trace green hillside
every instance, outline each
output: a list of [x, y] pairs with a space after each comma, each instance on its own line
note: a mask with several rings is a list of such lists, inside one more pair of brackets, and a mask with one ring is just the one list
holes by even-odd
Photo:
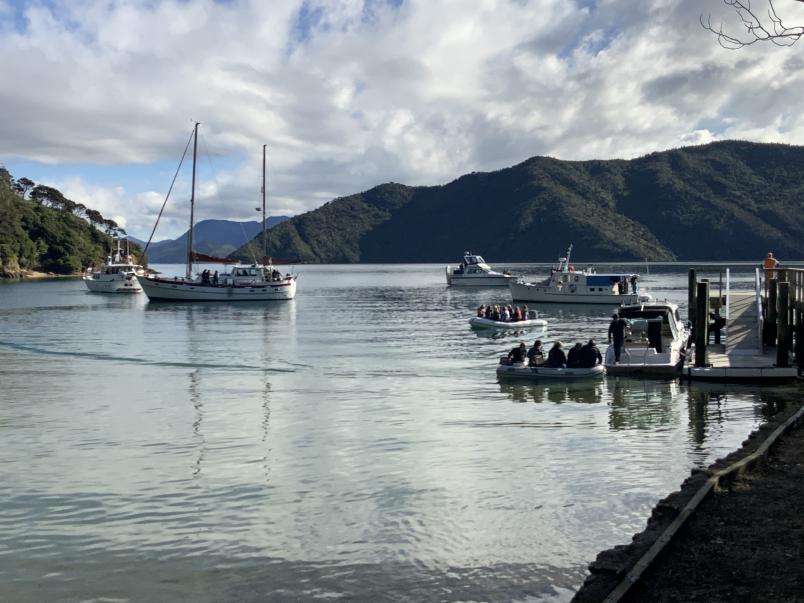
[[[803, 258], [804, 250], [804, 148], [788, 145], [727, 141], [651, 154], [637, 159], [575, 162], [537, 156], [513, 167], [490, 173], [472, 173], [443, 186], [411, 187], [392, 183], [336, 200], [279, 225], [269, 233], [267, 247], [271, 256], [310, 262], [402, 262], [457, 261], [465, 249], [480, 253], [493, 261], [552, 261], [573, 242], [573, 257], [579, 262], [601, 260], [760, 260], [770, 249], [783, 258]], [[247, 259], [242, 247], [231, 256]]]
[[110, 251], [112, 243], [112, 234], [122, 234], [122, 230], [111, 220], [106, 219], [98, 212], [66, 198], [56, 189], [36, 184], [25, 178], [14, 180], [8, 172], [0, 166], [0, 278], [19, 277], [30, 271], [51, 272], [55, 274], [71, 274], [79, 272], [91, 264], [100, 265]]

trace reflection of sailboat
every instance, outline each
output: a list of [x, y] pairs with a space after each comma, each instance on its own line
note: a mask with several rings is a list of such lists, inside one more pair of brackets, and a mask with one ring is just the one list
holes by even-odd
[[[266, 265], [255, 263], [251, 265], [235, 264], [227, 267], [229, 271], [211, 276], [207, 270], [193, 277], [193, 263], [195, 259], [213, 261], [218, 259], [203, 256], [193, 251], [193, 238], [198, 122], [193, 130], [193, 164], [186, 276], [182, 278], [165, 278], [157, 276], [139, 276], [138, 280], [149, 299], [155, 300], [208, 301], [262, 301], [291, 299], [295, 296], [297, 275], [289, 273], [283, 275], [270, 264]], [[263, 160], [263, 172], [265, 167]]]

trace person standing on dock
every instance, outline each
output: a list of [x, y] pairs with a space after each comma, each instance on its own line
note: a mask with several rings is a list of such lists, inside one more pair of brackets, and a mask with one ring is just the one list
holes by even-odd
[[619, 317], [618, 313], [614, 313], [609, 327], [608, 334], [608, 343], [611, 344], [613, 340], [615, 356], [615, 363], [619, 362], [625, 338], [625, 335], [627, 324], [625, 320]]
[[771, 279], [775, 278], [775, 274], [774, 269], [779, 265], [779, 261], [775, 258], [772, 252], [769, 252], [763, 262], [763, 266], [765, 270], [765, 275], [767, 279]]

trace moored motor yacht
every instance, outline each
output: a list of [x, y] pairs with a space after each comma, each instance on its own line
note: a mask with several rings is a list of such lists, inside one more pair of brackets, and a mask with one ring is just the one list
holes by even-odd
[[136, 277], [147, 274], [143, 266], [136, 264], [130, 254], [123, 256], [120, 239], [117, 239], [117, 248], [113, 256], [108, 256], [106, 262], [98, 269], [88, 268], [83, 278], [88, 289], [93, 292], [112, 293], [140, 293], [142, 289]]
[[609, 375], [620, 375], [672, 377], [680, 373], [684, 361], [689, 332], [680, 317], [677, 305], [666, 301], [655, 301], [650, 303], [624, 305], [618, 309], [618, 314], [628, 325], [619, 363], [615, 362], [614, 344], [609, 345], [604, 356], [604, 364]]
[[[509, 286], [514, 301], [557, 303], [612, 304], [616, 305], [646, 302], [652, 299], [650, 295], [637, 293], [636, 289], [639, 275], [631, 273], [597, 273], [593, 268], [577, 269], [569, 263], [573, 245], [569, 246], [566, 257], [559, 257], [557, 265], [552, 268], [549, 277], [543, 281], [534, 283], [527, 282], [522, 278], [510, 281]], [[627, 293], [630, 285], [631, 293]]]
[[448, 286], [467, 286], [482, 287], [505, 286], [514, 278], [509, 273], [494, 271], [485, 261], [482, 256], [476, 255], [467, 251], [464, 255], [462, 263], [455, 269], [448, 265], [446, 267], [446, 278]]

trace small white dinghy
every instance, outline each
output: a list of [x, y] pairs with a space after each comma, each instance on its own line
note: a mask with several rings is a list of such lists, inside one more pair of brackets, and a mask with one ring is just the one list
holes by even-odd
[[606, 370], [603, 365], [598, 365], [588, 368], [546, 368], [542, 366], [531, 367], [524, 363], [519, 363], [509, 364], [506, 357], [501, 357], [497, 372], [498, 377], [537, 380], [547, 379], [566, 380], [574, 380], [598, 378], [605, 376]]
[[512, 321], [495, 321], [491, 319], [483, 318], [477, 316], [469, 319], [470, 326], [476, 329], [490, 329], [510, 331], [517, 330], [515, 331], [533, 328], [542, 328], [547, 326], [547, 321], [543, 319], [531, 318], [526, 320]]

